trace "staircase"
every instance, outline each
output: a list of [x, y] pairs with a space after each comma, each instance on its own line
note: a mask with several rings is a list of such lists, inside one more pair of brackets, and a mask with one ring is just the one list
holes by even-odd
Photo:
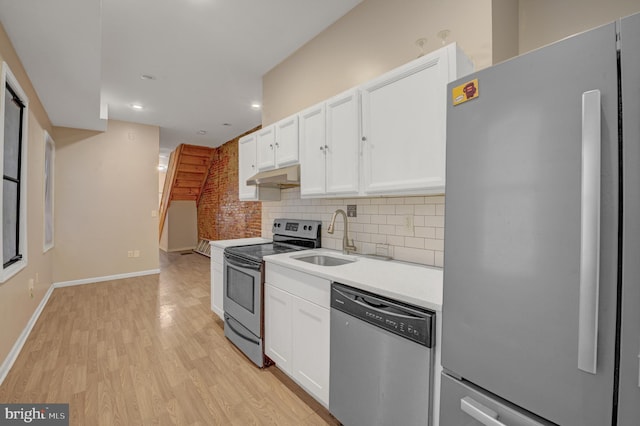
[[177, 200], [194, 201], [198, 204], [213, 159], [214, 149], [207, 147], [193, 145], [181, 144], [171, 154], [167, 174], [164, 184], [161, 202], [159, 212], [159, 239], [162, 235], [168, 210], [170, 205], [173, 200]]

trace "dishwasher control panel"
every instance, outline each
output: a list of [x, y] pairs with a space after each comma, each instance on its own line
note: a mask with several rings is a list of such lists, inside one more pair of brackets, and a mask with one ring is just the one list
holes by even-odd
[[376, 295], [338, 283], [333, 283], [331, 290], [331, 308], [339, 310], [376, 326], [430, 348], [433, 346], [433, 327], [435, 323], [435, 313]]

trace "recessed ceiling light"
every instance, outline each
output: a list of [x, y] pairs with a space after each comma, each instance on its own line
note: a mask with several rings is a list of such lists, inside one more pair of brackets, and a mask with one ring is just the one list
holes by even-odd
[[134, 103], [130, 105], [132, 109], [136, 110], [140, 110], [144, 109], [143, 105]]
[[152, 75], [148, 74], [143, 74], [139, 77], [143, 80], [156, 80], [156, 77]]
[[259, 110], [261, 107], [262, 106], [258, 103], [252, 103], [251, 106], [251, 108], [255, 110]]
[[160, 163], [157, 167], [158, 171], [162, 171], [166, 170], [166, 166], [165, 166], [161, 164]]
[[205, 130], [200, 130], [196, 133], [199, 135], [206, 135], [207, 133], [207, 131]]

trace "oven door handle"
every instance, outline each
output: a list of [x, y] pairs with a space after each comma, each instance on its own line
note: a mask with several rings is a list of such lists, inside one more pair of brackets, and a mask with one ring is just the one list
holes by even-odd
[[231, 321], [226, 321], [225, 325], [229, 327], [237, 336], [252, 343], [256, 345], [260, 345], [260, 342], [250, 338], [246, 336], [239, 331], [233, 326]]
[[260, 263], [252, 263], [239, 261], [237, 258], [229, 256], [230, 255], [225, 255], [225, 260], [231, 265], [240, 268], [245, 268], [253, 270], [260, 271], [261, 265]]

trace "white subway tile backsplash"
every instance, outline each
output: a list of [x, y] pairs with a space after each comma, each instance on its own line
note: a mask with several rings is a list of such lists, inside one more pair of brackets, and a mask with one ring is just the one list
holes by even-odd
[[375, 215], [379, 214], [379, 206], [377, 205], [360, 205], [362, 206], [358, 206], [359, 211], [361, 209], [363, 214]]
[[416, 237], [427, 238], [435, 239], [437, 234], [436, 231], [437, 228], [429, 227], [420, 227], [416, 226], [414, 229]]
[[396, 226], [392, 225], [379, 225], [379, 233], [386, 235], [395, 235], [395, 232]]
[[387, 244], [388, 242], [388, 236], [381, 234], [371, 234], [371, 241], [372, 243]]
[[433, 266], [443, 268], [444, 262], [444, 252], [440, 251], [436, 251], [435, 254], [435, 261]]
[[405, 237], [401, 236], [393, 235], [388, 235], [387, 237], [386, 235], [387, 241], [387, 243], [392, 246], [405, 246]]
[[388, 215], [386, 219], [387, 219], [387, 224], [392, 225], [404, 225], [405, 221], [405, 217], [404, 216], [394, 215]]
[[425, 198], [425, 203], [430, 204], [445, 204], [445, 197], [443, 196], [431, 196]]
[[426, 239], [424, 240], [425, 244], [424, 248], [436, 251], [443, 251], [444, 249], [444, 242], [443, 240], [431, 239]]
[[444, 216], [427, 216], [425, 219], [425, 225], [427, 226], [444, 228]]
[[365, 224], [364, 227], [364, 232], [368, 233], [375, 234], [379, 233], [379, 225], [373, 224]]
[[436, 205], [432, 204], [426, 204], [424, 205], [416, 205], [414, 211], [415, 215], [428, 216], [435, 216], [436, 212]]
[[371, 218], [371, 223], [374, 224], [387, 224], [387, 219], [386, 215], [372, 215]]
[[392, 215], [396, 214], [396, 210], [395, 205], [380, 205], [379, 208], [379, 214], [384, 215]]
[[[337, 209], [347, 210], [349, 204], [357, 206], [357, 217], [349, 219], [350, 238], [354, 240], [359, 253], [376, 253], [376, 246], [382, 244], [387, 252], [396, 259], [439, 267], [444, 265], [444, 216], [445, 196], [384, 197], [329, 199], [300, 199], [299, 187], [282, 191], [282, 202], [262, 202], [262, 235], [266, 238], [272, 237], [271, 226], [274, 218], [296, 218], [323, 221], [322, 246], [331, 249], [342, 250], [344, 223], [342, 217], [337, 217], [334, 235], [326, 232], [333, 213]], [[407, 227], [407, 216], [412, 222]]]
[[405, 247], [425, 249], [425, 238], [407, 237], [405, 239]]

